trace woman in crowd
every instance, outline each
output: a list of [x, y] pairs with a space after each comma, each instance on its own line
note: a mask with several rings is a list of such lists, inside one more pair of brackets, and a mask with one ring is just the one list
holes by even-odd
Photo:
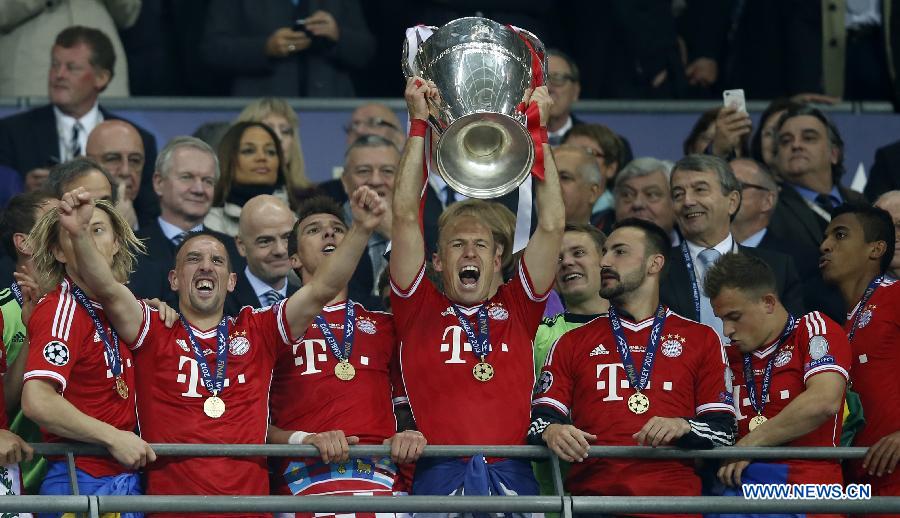
[[260, 122], [238, 122], [231, 126], [223, 137], [218, 149], [218, 156], [220, 167], [220, 177], [215, 189], [212, 208], [203, 223], [206, 227], [235, 237], [238, 232], [240, 215], [244, 203], [257, 195], [266, 194], [275, 195], [287, 201], [288, 197], [285, 187], [284, 159], [278, 136], [270, 127]]
[[255, 100], [246, 106], [237, 118], [237, 122], [249, 121], [254, 122], [260, 122], [270, 127], [278, 136], [284, 157], [285, 186], [291, 205], [295, 207], [298, 202], [312, 194], [313, 183], [306, 176], [304, 159], [299, 130], [299, 120], [297, 115], [285, 99], [280, 98], [266, 97]]
[[798, 104], [796, 101], [785, 98], [780, 98], [772, 101], [762, 114], [760, 118], [759, 126], [750, 143], [750, 154], [752, 158], [765, 164], [772, 170], [777, 173], [774, 167], [773, 151], [775, 146], [776, 137], [774, 132], [781, 115], [789, 108]]

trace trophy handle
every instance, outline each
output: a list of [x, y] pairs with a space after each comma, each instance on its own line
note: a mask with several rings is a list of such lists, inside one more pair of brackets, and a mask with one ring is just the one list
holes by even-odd
[[[404, 38], [402, 45], [402, 56], [401, 67], [405, 78], [407, 79], [414, 76], [421, 76], [421, 72], [415, 62], [416, 60], [414, 55], [412, 60], [410, 60], [410, 56], [409, 39]], [[419, 50], [424, 42], [421, 37], [420, 33], [416, 30], [416, 48]], [[434, 26], [423, 26], [433, 32], [438, 31], [438, 27]]]

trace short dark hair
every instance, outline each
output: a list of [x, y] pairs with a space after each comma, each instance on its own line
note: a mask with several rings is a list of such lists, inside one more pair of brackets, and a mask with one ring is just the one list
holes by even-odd
[[118, 185], [116, 181], [108, 171], [98, 162], [91, 158], [82, 156], [53, 166], [49, 171], [48, 178], [43, 189], [57, 199], [60, 199], [65, 193], [64, 189], [66, 185], [77, 179], [87, 175], [93, 171], [97, 171], [104, 175], [110, 184], [111, 188], [111, 195], [110, 200], [114, 206], [118, 200]]
[[54, 199], [51, 194], [41, 191], [35, 191], [28, 193], [21, 193], [11, 197], [0, 217], [0, 239], [9, 257], [13, 259], [17, 258], [17, 251], [13, 239], [13, 235], [19, 233], [28, 235], [36, 222], [36, 212], [47, 200]]
[[299, 206], [296, 212], [297, 218], [288, 239], [288, 256], [292, 255], [298, 252], [298, 234], [300, 227], [302, 221], [312, 215], [317, 214], [329, 214], [334, 216], [347, 226], [347, 223], [342, 208], [330, 197], [323, 195], [317, 195], [302, 202]]
[[[819, 120], [825, 126], [827, 137], [832, 147], [836, 148], [838, 151], [837, 163], [831, 165], [832, 179], [832, 184], [838, 184], [845, 171], [844, 162], [844, 142], [836, 125], [819, 109], [803, 104], [795, 104], [788, 107], [779, 119], [776, 128], [779, 133], [785, 122], [791, 118], [802, 116], [811, 116]], [[779, 146], [776, 140], [776, 149]]]
[[354, 149], [361, 148], [390, 147], [400, 155], [401, 151], [393, 141], [379, 135], [370, 134], [368, 135], [363, 135], [358, 138], [348, 146], [345, 152], [345, 159]]
[[[203, 230], [193, 231], [189, 232], [184, 238], [176, 247], [174, 254], [176, 261], [180, 252], [186, 245], [190, 241], [196, 238], [203, 237], [209, 237], [221, 243], [226, 252], [225, 255], [227, 259], [226, 263], [228, 268], [229, 273], [233, 272], [230, 255], [227, 246], [220, 236], [210, 230], [204, 229]], [[171, 265], [174, 269], [175, 264]]]
[[96, 69], [107, 71], [110, 75], [111, 80], [113, 76], [116, 58], [114, 47], [109, 37], [98, 29], [76, 25], [68, 27], [57, 35], [54, 45], [69, 49], [79, 44], [84, 44], [91, 49], [90, 63]]
[[606, 126], [598, 124], [586, 124], [581, 124], [575, 125], [564, 135], [562, 143], [566, 144], [571, 137], [582, 136], [590, 139], [599, 145], [603, 152], [602, 162], [607, 165], [613, 163], [617, 164], [617, 172], [621, 170], [625, 165], [624, 160], [624, 146], [619, 136]]
[[872, 243], [883, 240], [886, 244], [885, 252], [880, 259], [880, 270], [882, 274], [887, 271], [893, 258], [896, 243], [894, 223], [890, 213], [880, 208], [861, 203], [844, 203], [833, 210], [832, 219], [844, 214], [853, 214], [859, 222], [863, 230], [863, 237], [867, 243]]
[[770, 103], [760, 116], [759, 123], [757, 130], [753, 135], [750, 141], [750, 156], [754, 159], [760, 162], [764, 162], [762, 151], [762, 137], [763, 129], [769, 119], [779, 112], [786, 110], [793, 107], [802, 105], [787, 98], [775, 98]]
[[606, 234], [596, 227], [592, 225], [584, 223], [565, 223], [564, 232], [577, 232], [586, 234], [593, 240], [599, 254], [602, 254], [602, 250], [607, 238]]
[[770, 266], [760, 258], [742, 253], [727, 253], [715, 262], [713, 266], [707, 271], [703, 283], [704, 292], [708, 298], [713, 299], [719, 295], [724, 288], [731, 288], [761, 296], [766, 293], [777, 293], [775, 274]]
[[636, 228], [642, 231], [645, 235], [645, 248], [648, 254], [660, 254], [668, 257], [670, 250], [672, 246], [670, 237], [667, 234], [661, 227], [650, 221], [632, 217], [624, 219], [616, 223], [613, 228], [613, 231], [624, 228]]
[[570, 74], [573, 78], [573, 82], [580, 82], [580, 72], [576, 61], [566, 53], [559, 49], [555, 48], [551, 48], [546, 51], [547, 57], [557, 57], [566, 61], [570, 69]]

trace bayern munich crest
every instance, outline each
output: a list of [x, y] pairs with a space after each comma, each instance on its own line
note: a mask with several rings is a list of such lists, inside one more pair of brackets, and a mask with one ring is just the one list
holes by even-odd
[[250, 346], [250, 342], [246, 337], [246, 332], [239, 331], [232, 336], [229, 345], [229, 351], [232, 355], [239, 356], [246, 354], [249, 350]]
[[790, 362], [792, 358], [792, 354], [790, 350], [781, 350], [778, 354], [773, 364], [777, 367], [782, 367], [786, 365]]
[[664, 356], [671, 358], [679, 357], [683, 351], [683, 345], [686, 339], [677, 334], [675, 335], [665, 335], [663, 338], [663, 342], [661, 345], [661, 349]]
[[375, 334], [377, 330], [376, 326], [374, 321], [366, 317], [358, 317], [356, 321], [356, 326], [358, 330], [364, 333], [371, 335]]
[[877, 307], [874, 305], [868, 305], [860, 316], [858, 324], [858, 328], [863, 328], [867, 326], [871, 321], [873, 315], [873, 311]]
[[502, 305], [498, 304], [491, 304], [488, 308], [488, 314], [491, 319], [496, 320], [507, 320], [509, 316], [508, 312]]

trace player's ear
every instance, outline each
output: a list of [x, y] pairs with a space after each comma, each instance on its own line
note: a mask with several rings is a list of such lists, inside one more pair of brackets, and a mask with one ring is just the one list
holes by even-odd
[[236, 286], [236, 283], [237, 277], [235, 273], [230, 273], [228, 279], [227, 288], [227, 292], [233, 292]]
[[434, 252], [432, 258], [432, 263], [435, 271], [440, 272], [444, 271], [443, 270], [442, 264], [440, 256], [438, 252]]
[[169, 271], [168, 275], [168, 279], [170, 286], [170, 290], [178, 292], [178, 280], [175, 269]]
[[762, 297], [762, 301], [765, 307], [767, 314], [771, 314], [774, 312], [778, 302], [778, 298], [776, 294], [772, 293], [767, 293]]
[[665, 262], [665, 256], [661, 254], [655, 254], [650, 256], [647, 267], [647, 272], [651, 275], [658, 275], [662, 272]]
[[295, 253], [290, 256], [290, 263], [291, 267], [295, 272], [299, 271], [302, 267], [302, 263], [298, 254]]

